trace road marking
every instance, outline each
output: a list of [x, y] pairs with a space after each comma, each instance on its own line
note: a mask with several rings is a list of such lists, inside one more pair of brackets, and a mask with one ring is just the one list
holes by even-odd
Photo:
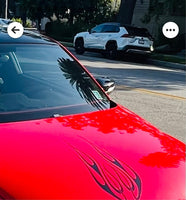
[[165, 94], [166, 93], [155, 92], [153, 91], [140, 88], [135, 88], [128, 86], [122, 85], [120, 86], [116, 86], [116, 91], [118, 87], [120, 89], [125, 89], [123, 88], [130, 90], [138, 91], [150, 94], [161, 96], [172, 98], [178, 99], [181, 100], [186, 100], [186, 98], [185, 97], [181, 97], [173, 95]]

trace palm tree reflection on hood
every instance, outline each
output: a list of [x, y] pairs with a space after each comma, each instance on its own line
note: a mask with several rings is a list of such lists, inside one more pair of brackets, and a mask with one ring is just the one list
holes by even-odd
[[[79, 65], [74, 61], [69, 59], [59, 58], [58, 60], [59, 66], [64, 76], [70, 83], [73, 87], [75, 87], [82, 99], [83, 99], [90, 105], [97, 108], [98, 110], [102, 110], [108, 108], [108, 105], [109, 101], [105, 96], [100, 90], [90, 77], [89, 77], [87, 73], [83, 71]], [[95, 93], [92, 91], [99, 91], [100, 99], [96, 97]]]

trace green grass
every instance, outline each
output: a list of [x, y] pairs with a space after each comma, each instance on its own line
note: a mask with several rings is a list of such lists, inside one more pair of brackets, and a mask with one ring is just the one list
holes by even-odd
[[150, 58], [162, 61], [171, 62], [181, 64], [186, 64], [186, 59], [184, 57], [172, 55], [162, 54], [156, 54], [156, 53], [152, 55], [151, 56]]

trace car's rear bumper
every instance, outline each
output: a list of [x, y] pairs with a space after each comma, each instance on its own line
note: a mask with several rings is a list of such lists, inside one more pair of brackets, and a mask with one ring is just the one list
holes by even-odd
[[146, 47], [136, 46], [129, 45], [125, 46], [122, 50], [122, 52], [129, 53], [146, 54], [151, 54], [152, 52], [151, 48], [150, 47]]

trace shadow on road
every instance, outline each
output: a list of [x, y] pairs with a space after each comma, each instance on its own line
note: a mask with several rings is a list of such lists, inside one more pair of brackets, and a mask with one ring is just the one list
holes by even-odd
[[167, 90], [165, 91], [174, 90], [179, 90], [181, 86], [182, 87], [185, 87], [185, 76], [184, 74], [179, 72], [180, 71], [164, 71], [160, 69], [156, 68], [157, 69], [146, 69], [142, 68], [138, 69], [126, 68], [120, 69], [122, 68], [106, 68], [96, 67], [86, 66], [89, 71], [94, 74], [96, 74], [102, 76], [104, 75], [115, 80], [116, 81], [116, 85], [124, 85], [135, 88], [142, 88], [150, 90]]
[[[120, 86], [122, 85], [130, 87], [125, 90], [129, 90], [133, 88], [140, 88], [157, 91], [160, 90], [168, 91], [175, 90], [179, 90], [184, 87], [185, 87], [185, 83], [186, 77], [183, 71], [175, 70], [167, 70], [148, 64], [148, 60], [143, 56], [125, 55], [121, 56], [116, 60], [110, 60], [105, 58], [99, 53], [87, 52], [83, 55], [78, 55], [73, 51], [71, 52], [77, 57], [87, 68], [91, 73], [100, 76], [108, 76], [116, 81], [116, 85]], [[99, 67], [95, 67], [99, 65]]]
[[116, 59], [114, 60], [106, 58], [100, 53], [94, 52], [87, 52], [87, 51], [82, 55], [80, 55], [76, 54], [75, 50], [73, 48], [69, 48], [69, 51], [76, 56], [81, 58], [82, 57], [86, 56], [88, 58], [86, 59], [90, 61], [92, 60], [91, 57], [95, 58], [99, 60], [99, 58], [106, 60], [106, 62], [111, 63], [118, 61], [121, 61], [135, 63], [139, 63], [143, 64], [144, 63], [148, 63], [148, 60], [149, 56], [147, 55], [127, 54], [119, 53]]

